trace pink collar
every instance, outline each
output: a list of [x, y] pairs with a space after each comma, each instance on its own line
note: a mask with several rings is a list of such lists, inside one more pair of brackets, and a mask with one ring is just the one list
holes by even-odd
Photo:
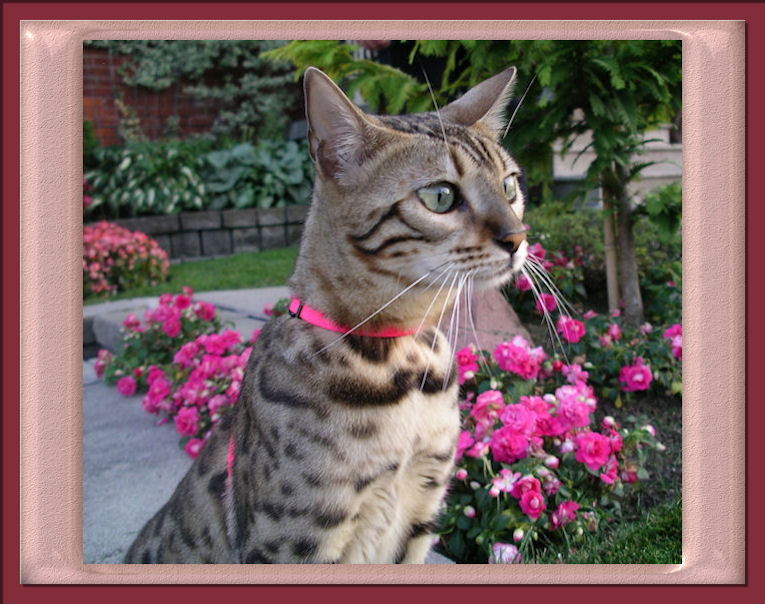
[[[319, 327], [340, 333], [350, 332], [350, 328], [338, 325], [319, 311], [306, 305], [296, 298], [292, 297], [288, 310], [291, 316], [299, 318]], [[362, 336], [388, 338], [399, 337], [416, 334], [417, 329], [401, 329], [394, 327], [387, 327], [378, 330], [358, 329], [353, 330], [353, 334]]]

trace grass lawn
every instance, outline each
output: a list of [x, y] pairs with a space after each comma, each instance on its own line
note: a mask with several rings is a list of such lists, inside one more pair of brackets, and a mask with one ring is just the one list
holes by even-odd
[[191, 261], [171, 265], [168, 272], [168, 281], [153, 287], [146, 286], [129, 290], [107, 298], [93, 295], [86, 297], [83, 301], [84, 305], [114, 300], [148, 296], [158, 296], [166, 292], [179, 293], [182, 287], [187, 285], [197, 292], [216, 290], [243, 289], [284, 285], [293, 270], [297, 252], [297, 246], [256, 252], [241, 253], [223, 258]]

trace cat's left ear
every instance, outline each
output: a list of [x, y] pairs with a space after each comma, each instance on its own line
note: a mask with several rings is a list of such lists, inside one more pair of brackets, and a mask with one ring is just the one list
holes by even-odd
[[482, 82], [471, 89], [458, 99], [440, 110], [442, 117], [465, 126], [472, 126], [480, 122], [498, 136], [505, 129], [505, 108], [511, 96], [517, 72], [516, 67], [510, 67]]
[[304, 88], [306, 104], [306, 115], [308, 123], [308, 134], [309, 150], [311, 157], [325, 175], [334, 177], [361, 164], [365, 146], [365, 132], [369, 129], [369, 124], [361, 110], [353, 104], [336, 84], [325, 74], [317, 68], [308, 67], [304, 75]]

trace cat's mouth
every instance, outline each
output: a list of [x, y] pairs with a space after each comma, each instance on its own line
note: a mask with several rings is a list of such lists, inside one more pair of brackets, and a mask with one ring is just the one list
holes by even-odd
[[528, 245], [525, 240], [520, 245], [516, 251], [512, 253], [508, 252], [503, 252], [501, 257], [483, 262], [469, 270], [472, 273], [475, 283], [483, 289], [497, 288], [502, 286], [509, 282], [515, 276], [520, 273], [527, 259], [528, 253]]

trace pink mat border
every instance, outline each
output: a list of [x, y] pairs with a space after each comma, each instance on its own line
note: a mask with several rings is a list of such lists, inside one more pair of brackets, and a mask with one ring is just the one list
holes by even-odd
[[[744, 22], [708, 21], [523, 21], [342, 21], [202, 22], [32, 21], [21, 23], [21, 367], [21, 581], [27, 583], [213, 583], [307, 584], [742, 583], [744, 578], [744, 396], [744, 251]], [[346, 39], [429, 38], [683, 39], [684, 71], [684, 330], [685, 334], [684, 369], [683, 564], [675, 566], [433, 566], [421, 567], [167, 566], [147, 568], [116, 565], [82, 565], [81, 474], [81, 364], [80, 197], [82, 89], [82, 38], [342, 38]], [[708, 351], [714, 351], [716, 363], [708, 363]], [[71, 204], [53, 203], [64, 195]], [[59, 312], [50, 314], [51, 302]]]

